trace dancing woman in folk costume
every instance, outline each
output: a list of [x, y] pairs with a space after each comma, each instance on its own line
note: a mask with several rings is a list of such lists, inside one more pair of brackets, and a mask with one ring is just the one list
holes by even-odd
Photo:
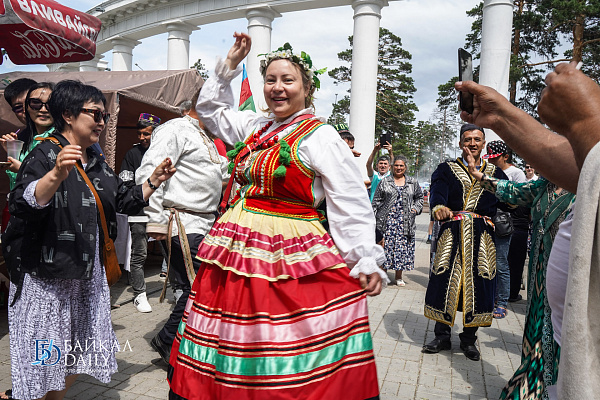
[[[295, 55], [289, 44], [267, 55], [260, 68], [265, 81], [264, 96], [270, 112], [266, 118], [249, 111], [239, 112], [234, 109], [230, 81], [241, 72], [240, 63], [250, 50], [251, 43], [249, 35], [235, 33], [235, 41], [225, 61], [218, 61], [215, 76], [207, 79], [195, 108], [208, 129], [236, 148], [230, 152], [233, 173], [240, 186], [227, 211], [215, 224], [200, 246], [197, 256], [203, 263], [197, 274], [171, 354], [168, 377], [171, 387], [170, 399], [317, 399], [322, 400], [343, 398], [350, 400], [378, 399], [378, 385], [368, 318], [366, 295], [380, 294], [385, 274], [379, 267], [385, 260], [383, 249], [375, 243], [375, 220], [359, 171], [347, 146], [332, 126], [323, 123], [313, 116], [312, 96], [319, 84], [310, 57], [304, 53]], [[323, 199], [327, 199], [331, 236], [323, 228], [315, 208]]]

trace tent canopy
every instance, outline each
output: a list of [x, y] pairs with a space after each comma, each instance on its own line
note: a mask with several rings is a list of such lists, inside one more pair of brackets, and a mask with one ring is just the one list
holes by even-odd
[[[164, 71], [64, 72], [13, 72], [0, 75], [0, 95], [9, 83], [20, 78], [29, 78], [39, 82], [57, 82], [67, 79], [79, 80], [86, 84], [95, 86], [103, 92], [107, 99], [106, 109], [111, 115], [104, 134], [99, 140], [109, 164], [116, 172], [125, 153], [137, 139], [135, 127], [140, 113], [147, 112], [159, 116], [163, 122], [179, 116], [178, 105], [186, 100], [190, 100], [201, 87], [204, 82], [196, 70], [191, 70]], [[4, 134], [22, 127], [6, 101], [0, 99], [0, 120], [2, 121], [0, 134]]]
[[[22, 78], [29, 78], [39, 82], [57, 82], [67, 79], [79, 80], [86, 84], [95, 86], [103, 92], [107, 100], [106, 109], [111, 115], [104, 133], [99, 139], [108, 163], [118, 174], [124, 154], [138, 141], [136, 126], [140, 112], [151, 113], [161, 118], [161, 123], [180, 116], [178, 105], [194, 96], [202, 86], [203, 81], [197, 71], [192, 69], [173, 71], [130, 71], [108, 72], [13, 72], [0, 75], [0, 134], [6, 134], [22, 127], [3, 97], [4, 88], [12, 81]], [[0, 171], [0, 210], [4, 206], [9, 189], [7, 175]], [[5, 160], [6, 155], [0, 155], [0, 159]]]

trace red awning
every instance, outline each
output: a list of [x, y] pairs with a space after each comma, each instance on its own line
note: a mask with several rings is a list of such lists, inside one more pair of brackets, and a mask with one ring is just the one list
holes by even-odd
[[0, 0], [0, 48], [4, 48], [12, 62], [19, 65], [30, 64], [44, 64], [86, 61], [94, 58], [96, 49], [96, 40], [101, 28], [101, 23], [99, 19], [87, 14], [64, 6], [52, 0]]

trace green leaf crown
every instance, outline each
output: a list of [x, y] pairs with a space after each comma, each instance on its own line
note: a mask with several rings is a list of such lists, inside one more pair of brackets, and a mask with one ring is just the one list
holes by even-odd
[[301, 66], [313, 83], [313, 85], [317, 90], [320, 89], [320, 80], [318, 79], [318, 75], [323, 74], [328, 68], [317, 69], [313, 67], [311, 57], [306, 52], [301, 51], [300, 55], [294, 54], [291, 45], [286, 42], [285, 44], [272, 52], [260, 54], [257, 56], [265, 56], [265, 59], [260, 61], [260, 72], [264, 75], [267, 67], [272, 60], [279, 59], [287, 59]]

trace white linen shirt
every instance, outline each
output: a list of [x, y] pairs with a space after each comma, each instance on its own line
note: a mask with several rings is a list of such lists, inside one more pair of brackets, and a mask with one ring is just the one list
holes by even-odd
[[[348, 146], [331, 125], [323, 125], [302, 140], [298, 149], [298, 156], [303, 163], [316, 173], [313, 189], [316, 207], [325, 197], [327, 204], [327, 217], [330, 227], [330, 233], [342, 257], [350, 268], [360, 264], [358, 271], [367, 274], [379, 271], [378, 265], [385, 263], [385, 255], [382, 247], [375, 243], [375, 218], [360, 171]], [[208, 129], [227, 143], [232, 144], [243, 140], [253, 132], [257, 131], [274, 118], [272, 114], [268, 118], [251, 111], [238, 111], [234, 109], [234, 99], [230, 84], [231, 80], [241, 72], [241, 65], [233, 72], [222, 60], [218, 60], [215, 75], [206, 81], [201, 91], [196, 107], [196, 111]], [[310, 107], [292, 115], [286, 120], [281, 122], [275, 121], [263, 135], [267, 134], [283, 124], [287, 124], [297, 116], [315, 112]], [[296, 123], [281, 132], [278, 136], [283, 137], [295, 128]]]
[[[198, 121], [191, 117], [186, 116], [168, 121], [154, 129], [150, 146], [144, 155], [140, 166], [136, 171], [136, 184], [142, 184], [152, 173], [158, 164], [167, 157], [171, 158], [173, 166], [177, 169], [176, 173], [159, 187], [149, 199], [149, 206], [144, 210], [149, 219], [147, 226], [147, 233], [167, 233], [170, 212], [167, 208], [179, 209], [180, 218], [187, 234], [195, 233], [205, 235], [211, 228], [215, 220], [215, 213], [219, 202], [223, 184], [229, 177], [227, 170], [228, 161], [218, 154], [213, 141], [200, 129]], [[171, 236], [177, 235], [177, 227], [174, 222]]]

